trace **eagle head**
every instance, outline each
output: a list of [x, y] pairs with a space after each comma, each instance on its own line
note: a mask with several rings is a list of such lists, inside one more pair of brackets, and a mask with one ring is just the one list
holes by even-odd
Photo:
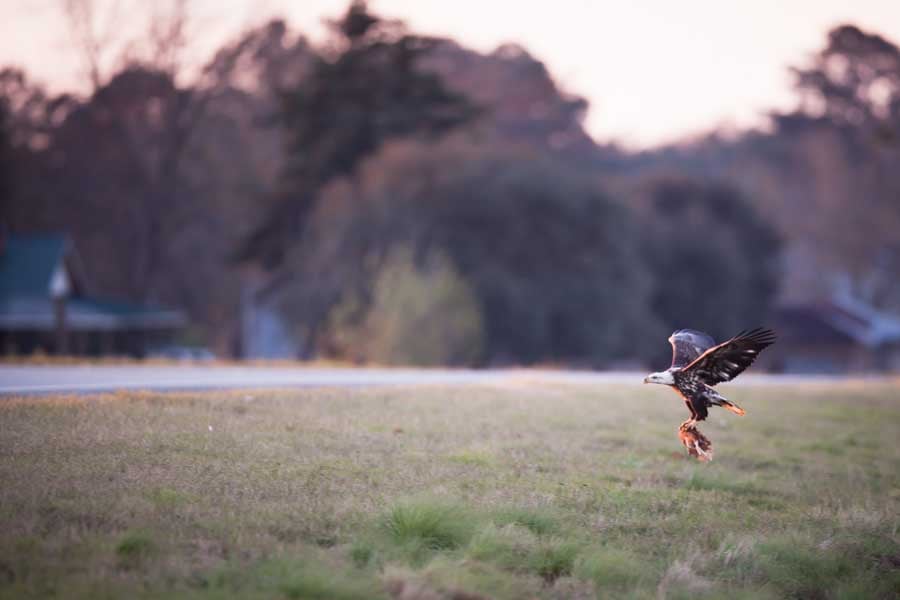
[[667, 371], [652, 373], [645, 377], [643, 381], [645, 383], [653, 383], [667, 385], [674, 385], [674, 379], [671, 371], [667, 370]]

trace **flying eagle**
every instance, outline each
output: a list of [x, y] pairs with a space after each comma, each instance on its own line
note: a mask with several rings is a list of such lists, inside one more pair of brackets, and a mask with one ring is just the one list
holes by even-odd
[[751, 365], [761, 351], [775, 342], [775, 335], [772, 330], [759, 328], [740, 333], [727, 341], [717, 345], [709, 335], [695, 330], [683, 329], [675, 331], [668, 339], [673, 349], [672, 366], [665, 371], [649, 374], [643, 382], [670, 385], [684, 399], [692, 417], [680, 425], [679, 437], [688, 450], [689, 454], [704, 462], [712, 459], [712, 444], [696, 427], [696, 422], [707, 419], [709, 406], [720, 406], [740, 416], [746, 414], [743, 409], [727, 400], [711, 387], [719, 383], [730, 381]]

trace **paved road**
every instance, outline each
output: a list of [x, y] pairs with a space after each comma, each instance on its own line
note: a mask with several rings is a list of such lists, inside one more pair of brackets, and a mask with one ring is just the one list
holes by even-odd
[[[602, 372], [511, 369], [506, 370], [396, 369], [373, 368], [359, 369], [348, 368], [207, 366], [197, 365], [174, 366], [145, 365], [111, 366], [107, 365], [37, 366], [20, 366], [2, 365], [0, 369], [0, 395], [103, 392], [123, 389], [170, 390], [229, 389], [310, 387], [344, 387], [386, 385], [503, 383], [509, 382], [594, 384], [613, 383], [641, 384], [644, 373], [632, 372]], [[745, 374], [735, 385], [753, 385], [829, 380], [823, 377], [805, 376], [777, 376]]]
[[587, 377], [597, 381], [641, 382], [643, 375], [636, 373], [603, 373], [506, 370], [346, 368], [223, 366], [186, 365], [182, 366], [136, 365], [73, 365], [69, 366], [0, 366], [0, 394], [18, 394], [81, 393], [129, 389], [167, 390], [276, 388], [293, 387], [344, 387], [386, 385], [438, 384], [464, 384], [498, 382], [536, 378], [551, 380], [579, 381]]

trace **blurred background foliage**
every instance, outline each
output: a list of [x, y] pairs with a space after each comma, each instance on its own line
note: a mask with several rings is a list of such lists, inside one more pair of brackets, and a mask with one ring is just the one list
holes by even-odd
[[125, 57], [112, 73], [91, 70], [94, 87], [89, 96], [50, 95], [18, 69], [0, 71], [0, 221], [11, 232], [61, 231], [70, 234], [90, 271], [92, 287], [113, 296], [185, 309], [209, 345], [222, 355], [245, 355], [248, 331], [240, 325], [248, 304], [277, 312], [300, 357], [331, 357], [361, 362], [470, 365], [552, 363], [610, 366], [626, 361], [663, 360], [658, 340], [676, 328], [702, 325], [718, 338], [764, 322], [777, 301], [813, 298], [843, 284], [878, 307], [900, 308], [900, 55], [894, 43], [850, 25], [835, 27], [814, 59], [795, 72], [798, 109], [771, 115], [769, 129], [708, 136], [639, 153], [595, 143], [582, 127], [587, 101], [559, 88], [540, 60], [514, 44], [486, 54], [410, 31], [403, 23], [374, 15], [363, 2], [354, 2], [331, 25], [331, 38], [317, 46], [279, 20], [249, 31], [216, 52], [196, 75], [187, 76], [174, 58], [185, 49], [176, 12], [154, 30], [176, 32], [157, 37], [153, 52]]
[[377, 274], [371, 288], [371, 299], [367, 302], [354, 295], [345, 296], [330, 312], [327, 326], [326, 353], [360, 361], [374, 360], [380, 363], [425, 366], [478, 364], [484, 357], [483, 321], [479, 303], [467, 281], [460, 275], [446, 256], [437, 252], [429, 254], [419, 266], [407, 248], [391, 250]]

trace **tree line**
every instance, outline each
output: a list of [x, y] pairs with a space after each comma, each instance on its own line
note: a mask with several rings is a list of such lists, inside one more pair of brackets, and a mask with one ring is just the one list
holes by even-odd
[[519, 46], [506, 45], [484, 55], [449, 40], [420, 35], [355, 1], [330, 26], [330, 39], [317, 46], [279, 20], [247, 32], [218, 50], [195, 77], [185, 82], [169, 52], [128, 60], [106, 78], [95, 68], [90, 96], [49, 95], [16, 68], [0, 72], [0, 190], [3, 223], [11, 232], [66, 231], [74, 238], [96, 288], [108, 295], [184, 308], [195, 324], [185, 335], [228, 355], [241, 352], [241, 292], [248, 278], [262, 279], [301, 356], [392, 363], [472, 365], [553, 362], [605, 366], [628, 360], [664, 360], [660, 340], [677, 327], [702, 327], [718, 338], [766, 321], [776, 300], [809, 291], [797, 282], [811, 271], [825, 271], [885, 306], [900, 300], [887, 283], [900, 272], [896, 159], [900, 108], [900, 66], [896, 45], [849, 25], [834, 29], [814, 63], [796, 71], [799, 106], [793, 113], [772, 115], [772, 131], [749, 131], [728, 139], [715, 135], [690, 143], [636, 154], [597, 144], [583, 130], [586, 100], [560, 89], [542, 63]]

